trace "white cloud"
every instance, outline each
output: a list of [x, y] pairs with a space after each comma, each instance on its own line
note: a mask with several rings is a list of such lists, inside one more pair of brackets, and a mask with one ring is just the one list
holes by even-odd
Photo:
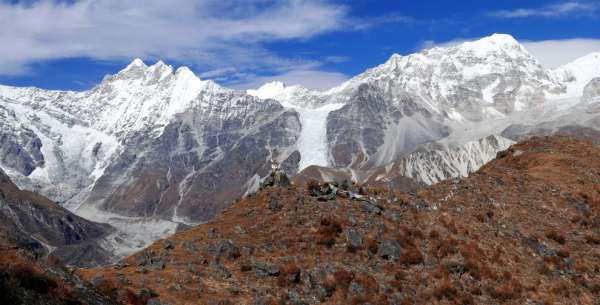
[[234, 87], [241, 89], [256, 89], [266, 83], [274, 81], [280, 81], [289, 85], [300, 85], [307, 88], [317, 90], [324, 90], [329, 89], [338, 85], [349, 79], [347, 75], [341, 73], [315, 70], [292, 70], [279, 75], [267, 76], [255, 76], [248, 79], [249, 81], [236, 84]]
[[[552, 69], [568, 63], [588, 54], [595, 52], [600, 52], [600, 39], [566, 39], [562, 40], [548, 40], [534, 41], [524, 40], [520, 42], [530, 54], [532, 54], [546, 69]], [[478, 38], [470, 39], [459, 38], [444, 42], [437, 42], [430, 40], [423, 41], [420, 45], [418, 49], [429, 49], [435, 47], [450, 47], [458, 45], [468, 41], [478, 40]]]
[[526, 41], [522, 43], [525, 48], [541, 62], [544, 67], [549, 68], [555, 68], [573, 61], [573, 60], [594, 52], [600, 52], [600, 39], [567, 39], [565, 40]]
[[[32, 64], [50, 60], [84, 57], [96, 60], [129, 60], [138, 56], [149, 61], [161, 59], [191, 65], [201, 72], [202, 77], [219, 79], [225, 82], [242, 82], [255, 73], [298, 77], [311, 71], [319, 75], [320, 62], [282, 57], [265, 47], [265, 43], [281, 40], [300, 40], [335, 31], [361, 30], [378, 22], [392, 22], [388, 16], [383, 21], [369, 20], [354, 20], [348, 16], [348, 7], [325, 0], [158, 0], [81, 0], [77, 1], [41, 0], [17, 4], [0, 1], [0, 74], [17, 75], [31, 71]], [[329, 72], [320, 72], [322, 76], [333, 75]]]
[[488, 15], [495, 17], [502, 18], [515, 18], [538, 17], [554, 18], [558, 17], [562, 17], [574, 14], [587, 14], [592, 13], [598, 10], [599, 6], [598, 3], [577, 1], [569, 1], [563, 3], [541, 7], [533, 9], [525, 8], [521, 8], [513, 10], [505, 10], [492, 12]]

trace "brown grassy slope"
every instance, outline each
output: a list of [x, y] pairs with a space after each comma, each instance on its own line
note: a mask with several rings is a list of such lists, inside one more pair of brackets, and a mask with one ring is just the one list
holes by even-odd
[[269, 188], [237, 203], [210, 222], [177, 234], [125, 260], [120, 266], [85, 270], [79, 272], [113, 293], [124, 295], [124, 289], [137, 295], [155, 295], [161, 302], [172, 304], [393, 304], [599, 304], [600, 294], [600, 149], [587, 142], [564, 137], [534, 138], [514, 146], [469, 178], [444, 182], [426, 189], [416, 196], [371, 189], [371, 195], [379, 207], [339, 197], [329, 202], [319, 202], [303, 188]]

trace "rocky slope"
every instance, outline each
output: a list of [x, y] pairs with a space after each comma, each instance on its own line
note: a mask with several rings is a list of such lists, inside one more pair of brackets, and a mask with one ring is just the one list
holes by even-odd
[[447, 180], [411, 195], [383, 188], [371, 189], [348, 185], [332, 196], [328, 189], [311, 182], [308, 187], [267, 188], [238, 202], [208, 223], [186, 230], [159, 242], [112, 267], [79, 271], [86, 278], [92, 278], [100, 287], [119, 287], [120, 293], [150, 291], [152, 304], [366, 304], [594, 304], [599, 301], [600, 281], [600, 230], [600, 148], [587, 141], [557, 136], [531, 139], [499, 153], [497, 158], [467, 178]]
[[95, 266], [110, 263], [113, 255], [100, 247], [99, 243], [114, 230], [110, 226], [89, 221], [77, 216], [44, 197], [35, 193], [21, 190], [15, 186], [5, 174], [0, 169], [0, 229], [2, 235], [25, 245], [39, 256], [45, 256], [51, 254], [59, 258], [61, 263], [80, 266]]

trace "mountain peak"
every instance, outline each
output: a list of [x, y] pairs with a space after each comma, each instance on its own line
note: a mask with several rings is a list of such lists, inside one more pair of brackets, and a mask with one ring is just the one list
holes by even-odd
[[135, 58], [126, 68], [127, 69], [136, 67], [140, 67], [145, 68], [147, 67], [143, 60], [139, 58]]
[[482, 38], [478, 40], [465, 42], [457, 46], [460, 49], [470, 51], [474, 53], [479, 56], [484, 56], [490, 52], [507, 51], [518, 51], [521, 53], [528, 53], [514, 37], [510, 35], [506, 34], [493, 34], [493, 35]]
[[512, 45], [519, 44], [519, 43], [513, 36], [509, 34], [496, 33], [489, 36], [481, 38], [479, 41], [489, 43], [501, 45]]

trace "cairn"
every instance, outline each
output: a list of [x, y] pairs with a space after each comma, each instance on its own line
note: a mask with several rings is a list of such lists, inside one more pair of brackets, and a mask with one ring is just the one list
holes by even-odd
[[271, 158], [271, 173], [265, 179], [261, 184], [261, 188], [264, 188], [274, 186], [281, 186], [285, 187], [290, 185], [290, 180], [289, 178], [279, 163], [275, 160]]

